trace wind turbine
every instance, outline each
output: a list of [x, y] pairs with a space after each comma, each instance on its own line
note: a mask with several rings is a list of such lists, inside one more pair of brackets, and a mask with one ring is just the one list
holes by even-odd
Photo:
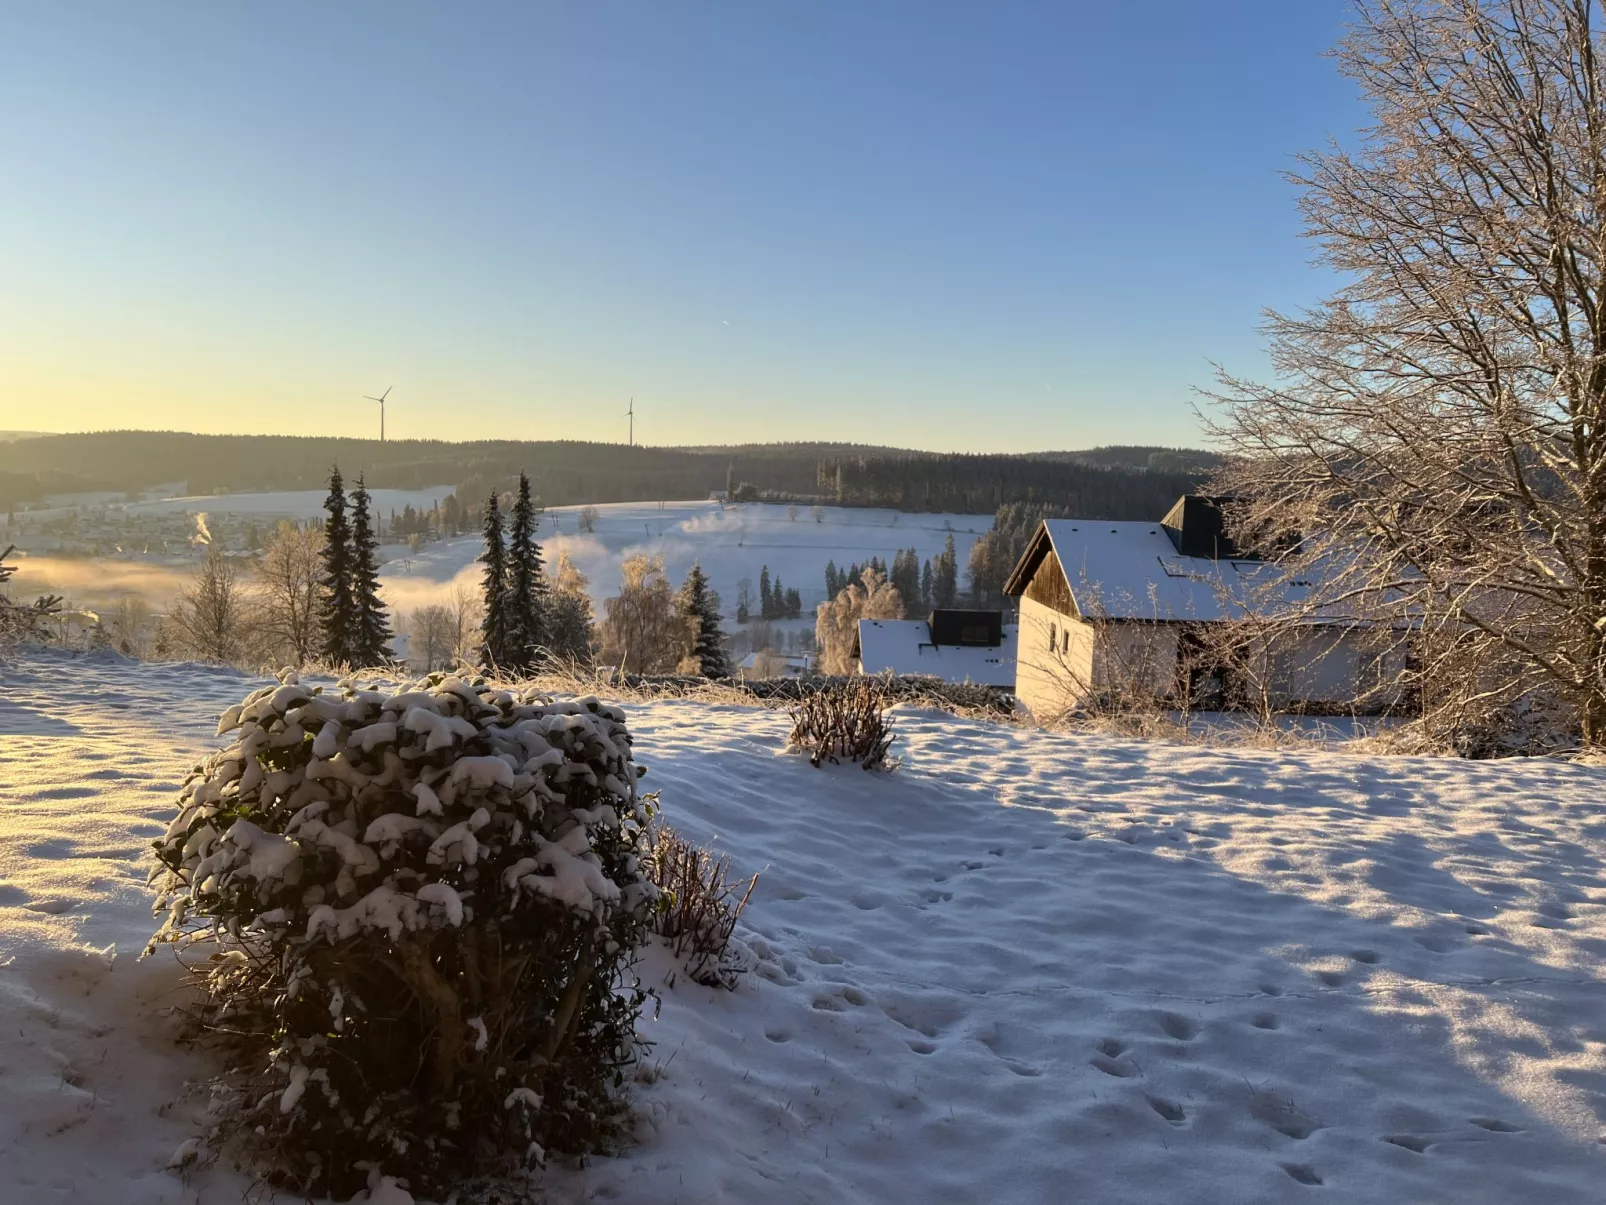
[[629, 428], [629, 446], [633, 446], [633, 396], [630, 400], [630, 406], [626, 413], [630, 421]]
[[380, 441], [384, 443], [385, 433], [384, 408], [386, 399], [393, 386], [388, 388], [378, 397], [374, 397], [370, 395], [364, 395], [366, 400], [372, 400], [378, 402], [380, 406], [381, 416]]

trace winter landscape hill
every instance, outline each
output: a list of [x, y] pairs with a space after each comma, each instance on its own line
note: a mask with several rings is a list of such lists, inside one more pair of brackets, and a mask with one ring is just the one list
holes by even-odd
[[1148, 518], [1196, 485], [1219, 460], [1209, 452], [1151, 447], [1117, 447], [1034, 455], [976, 455], [874, 447], [842, 442], [794, 442], [729, 446], [665, 447], [579, 441], [363, 439], [276, 435], [217, 435], [145, 430], [46, 435], [21, 445], [0, 440], [0, 508], [38, 504], [51, 494], [95, 492], [136, 493], [177, 482], [180, 493], [263, 492], [313, 489], [325, 481], [332, 463], [340, 463], [349, 478], [365, 472], [369, 487], [412, 490], [448, 482], [465, 504], [476, 504], [490, 489], [506, 490], [520, 472], [529, 472], [547, 505], [701, 499], [747, 486], [754, 496], [922, 511], [991, 511], [1004, 502], [1034, 497], [1073, 502], [1091, 518]]
[[[1481, 763], [1326, 752], [1214, 750], [1036, 730], [907, 708], [897, 711], [899, 765], [880, 775], [785, 755], [786, 716], [760, 707], [683, 700], [626, 704], [638, 758], [672, 823], [761, 877], [738, 934], [754, 969], [732, 993], [665, 978], [669, 963], [655, 953], [642, 968], [663, 1006], [643, 1027], [654, 1048], [634, 1087], [635, 1142], [616, 1156], [546, 1173], [551, 1200], [628, 1202], [1290, 1202], [1599, 1202], [1606, 1114], [1606, 769], [1536, 759]], [[217, 715], [258, 683], [239, 671], [34, 650], [0, 670], [0, 1169], [6, 1201], [128, 1205], [239, 1200], [250, 1186], [226, 1167], [169, 1169], [194, 1151], [206, 1100], [185, 1090], [207, 1064], [170, 1044], [182, 976], [171, 956], [137, 959], [150, 932], [149, 843], [165, 829], [187, 769], [214, 746]]]

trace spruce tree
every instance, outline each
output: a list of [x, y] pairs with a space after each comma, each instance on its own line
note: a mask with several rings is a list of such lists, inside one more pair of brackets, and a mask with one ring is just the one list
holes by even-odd
[[769, 571], [767, 565], [761, 567], [761, 573], [759, 585], [760, 599], [760, 616], [764, 619], [770, 619], [774, 617], [774, 605]]
[[509, 578], [502, 519], [496, 495], [493, 489], [486, 505], [483, 528], [485, 550], [479, 559], [484, 566], [483, 586], [484, 614], [482, 633], [481, 661], [489, 668], [503, 667], [509, 663], [509, 618], [507, 612]]
[[508, 653], [512, 667], [526, 669], [533, 667], [542, 651], [551, 645], [548, 598], [541, 549], [535, 538], [538, 519], [527, 475], [520, 472], [518, 495], [510, 525], [507, 561], [510, 594], [507, 607]]
[[377, 539], [370, 525], [370, 497], [360, 474], [352, 495], [352, 510], [350, 568], [350, 590], [355, 610], [355, 627], [351, 646], [353, 665], [365, 667], [378, 666], [392, 660], [394, 655], [388, 644], [392, 634], [387, 609], [379, 597]]
[[323, 505], [328, 515], [325, 525], [326, 538], [322, 554], [323, 573], [320, 585], [320, 617], [323, 634], [322, 657], [332, 664], [356, 665], [355, 646], [357, 630], [357, 610], [352, 591], [351, 534], [347, 518], [347, 501], [339, 468], [334, 466], [329, 479], [329, 492]]
[[698, 672], [709, 679], [730, 677], [731, 669], [715, 598], [699, 565], [693, 564], [677, 597], [677, 614], [686, 621], [692, 638], [691, 657], [699, 666]]
[[828, 560], [825, 569], [825, 578], [828, 600], [833, 599], [840, 590], [837, 576], [838, 572], [833, 560]]
[[954, 538], [951, 532], [947, 536], [944, 549], [934, 573], [934, 604], [939, 607], [952, 607], [956, 602], [958, 593], [957, 582], [957, 558]]
[[920, 580], [919, 599], [924, 608], [928, 610], [932, 607], [935, 595], [935, 577], [932, 563], [929, 559], [924, 562]]

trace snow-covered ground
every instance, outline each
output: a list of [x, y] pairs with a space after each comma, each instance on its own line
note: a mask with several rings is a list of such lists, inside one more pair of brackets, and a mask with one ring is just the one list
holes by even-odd
[[[640, 1141], [622, 1156], [549, 1173], [552, 1200], [628, 1202], [915, 1202], [1601, 1202], [1606, 1189], [1606, 770], [1544, 761], [1477, 763], [1323, 753], [1233, 752], [1050, 733], [907, 709], [898, 714], [902, 765], [888, 775], [810, 765], [781, 751], [786, 717], [757, 708], [676, 701], [628, 707], [640, 757], [672, 823], [729, 851], [738, 870], [764, 871], [741, 932], [759, 966], [733, 994], [676, 982], [646, 1029], [656, 1073], [635, 1088]], [[201, 1112], [180, 1090], [202, 1064], [171, 1046], [162, 1012], [178, 985], [170, 959], [134, 960], [152, 926], [144, 884], [147, 842], [162, 829], [187, 767], [213, 744], [214, 715], [253, 684], [232, 671], [37, 654], [0, 674], [0, 1200], [108, 1205], [239, 1200], [244, 1182], [221, 1168], [182, 1181], [164, 1167]]]
[[[804, 604], [804, 626], [812, 631], [814, 606], [825, 598], [824, 566], [832, 560], [841, 571], [876, 556], [888, 563], [900, 549], [915, 548], [922, 562], [941, 553], [951, 532], [962, 572], [973, 541], [991, 527], [992, 516], [907, 513], [882, 509], [822, 507], [817, 521], [811, 508], [799, 508], [795, 520], [783, 505], [670, 502], [598, 506], [594, 533], [580, 531], [579, 507], [551, 508], [544, 514], [539, 535], [549, 562], [564, 551], [590, 580], [591, 593], [597, 602], [618, 592], [622, 560], [639, 553], [663, 557], [667, 574], [677, 585], [696, 561], [720, 595], [727, 619], [735, 614], [740, 580], [750, 579], [756, 614], [759, 577], [764, 565], [785, 586], [798, 588]], [[455, 583], [479, 584], [482, 543], [478, 535], [427, 544], [416, 555], [398, 548], [382, 574], [381, 585], [390, 606], [405, 609], [438, 599]]]

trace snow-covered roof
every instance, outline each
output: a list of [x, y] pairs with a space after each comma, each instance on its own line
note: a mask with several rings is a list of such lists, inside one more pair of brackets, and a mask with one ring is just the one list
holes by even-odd
[[955, 683], [965, 682], [1012, 689], [1015, 684], [1017, 625], [1004, 624], [1002, 644], [998, 646], [932, 645], [929, 623], [925, 620], [888, 620], [860, 619], [859, 624], [860, 663], [863, 672], [870, 674], [889, 672], [900, 675], [918, 675], [936, 677]]
[[1042, 525], [1010, 582], [1011, 593], [1019, 593], [1051, 548], [1062, 567], [1079, 613], [1092, 618], [1173, 621], [1209, 621], [1238, 617], [1251, 609], [1263, 612], [1269, 607], [1293, 607], [1309, 598], [1307, 583], [1286, 577], [1281, 567], [1259, 560], [1216, 559], [1181, 555], [1159, 522], [1048, 520]]

